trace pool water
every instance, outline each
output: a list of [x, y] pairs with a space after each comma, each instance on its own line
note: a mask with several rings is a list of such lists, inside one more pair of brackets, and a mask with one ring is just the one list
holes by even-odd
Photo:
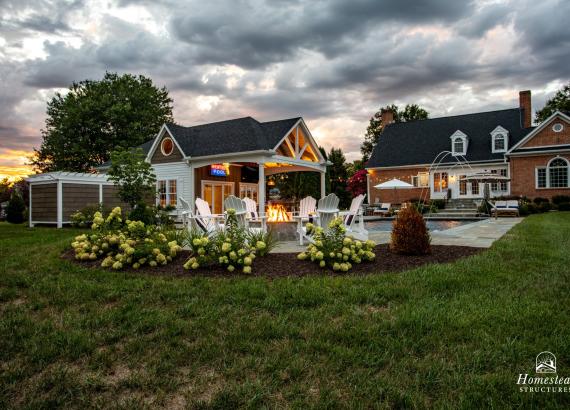
[[[426, 223], [428, 230], [433, 231], [441, 231], [453, 228], [475, 222], [471, 220], [427, 220]], [[365, 222], [365, 226], [368, 231], [384, 231], [388, 232], [392, 230], [392, 220], [384, 220], [382, 221], [373, 221]]]

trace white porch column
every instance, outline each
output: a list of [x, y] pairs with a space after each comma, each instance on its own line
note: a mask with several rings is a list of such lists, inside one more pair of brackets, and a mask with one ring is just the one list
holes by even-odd
[[188, 199], [191, 210], [194, 212], [195, 200], [195, 168], [190, 162], [189, 167], [189, 186]]
[[372, 205], [373, 201], [370, 195], [370, 176], [368, 172], [367, 171], [366, 178], [367, 196], [369, 206], [370, 205]]
[[324, 198], [326, 195], [326, 181], [325, 176], [326, 176], [325, 172], [321, 172], [320, 175], [320, 194], [321, 198]]
[[259, 215], [265, 215], [265, 180], [264, 163], [258, 163], [259, 180], [258, 183], [258, 211]]
[[62, 228], [63, 218], [63, 189], [61, 180], [60, 179], [57, 183], [57, 228]]
[[33, 184], [30, 183], [29, 186], [29, 205], [28, 209], [29, 217], [29, 226], [30, 228], [34, 227], [32, 220], [32, 188]]

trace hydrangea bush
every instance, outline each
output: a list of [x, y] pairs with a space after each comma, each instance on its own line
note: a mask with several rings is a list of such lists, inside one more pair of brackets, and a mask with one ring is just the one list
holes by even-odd
[[147, 226], [141, 221], [123, 220], [121, 208], [116, 206], [105, 219], [101, 212], [95, 212], [90, 234], [84, 234], [77, 236], [71, 245], [75, 252], [75, 258], [81, 261], [102, 259], [101, 266], [106, 268], [121, 269], [127, 265], [137, 269], [144, 265], [155, 267], [159, 265], [165, 265], [173, 260], [180, 251], [181, 247], [176, 240], [170, 240], [168, 231], [161, 231], [154, 226]]
[[376, 244], [373, 240], [362, 241], [356, 240], [346, 236], [346, 230], [342, 223], [342, 218], [335, 218], [330, 223], [327, 229], [316, 227], [312, 224], [307, 224], [306, 228], [308, 233], [312, 234], [313, 243], [308, 246], [306, 251], [298, 254], [298, 259], [303, 260], [310, 260], [316, 263], [322, 268], [328, 267], [336, 271], [340, 271], [345, 272], [349, 271], [354, 263], [358, 264], [364, 261], [371, 261], [375, 259], [375, 255], [373, 251]]
[[241, 268], [243, 272], [248, 274], [252, 272], [252, 266], [253, 262], [257, 256], [264, 256], [276, 243], [269, 234], [250, 233], [245, 229], [240, 227], [237, 221], [235, 210], [229, 209], [227, 212], [226, 225], [224, 231], [219, 231], [209, 235], [198, 231], [191, 231], [188, 243], [191, 250], [191, 256], [184, 264], [184, 269], [196, 269], [216, 264], [222, 266], [230, 272], [234, 271]]

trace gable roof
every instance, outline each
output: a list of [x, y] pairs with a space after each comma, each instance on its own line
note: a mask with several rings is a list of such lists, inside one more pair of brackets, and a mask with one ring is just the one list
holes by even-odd
[[[509, 147], [515, 146], [532, 128], [523, 129], [521, 112], [519, 108], [509, 109], [421, 120], [402, 123], [392, 123], [385, 127], [379, 138], [366, 168], [430, 164], [441, 151], [449, 151], [451, 147], [450, 137], [458, 130], [466, 134], [469, 141], [467, 153], [464, 157], [469, 161], [493, 161], [504, 159], [504, 153], [493, 153], [491, 143], [491, 132], [499, 125], [509, 131]], [[452, 159], [445, 162], [454, 162]]]
[[[199, 157], [222, 154], [274, 149], [277, 144], [285, 135], [302, 118], [299, 117], [262, 123], [251, 117], [246, 117], [230, 120], [187, 127], [171, 123], [166, 125], [167, 129], [175, 139], [186, 157]], [[147, 154], [152, 148], [154, 139], [139, 146]]]
[[509, 149], [506, 155], [510, 155], [511, 153], [524, 152], [529, 149], [536, 150], [551, 150], [553, 147], [537, 147], [523, 148], [523, 145], [528, 142], [541, 131], [554, 121], [553, 120], [559, 117], [565, 121], [570, 123], [570, 112], [563, 110], [557, 110], [541, 123], [541, 124], [534, 128]]

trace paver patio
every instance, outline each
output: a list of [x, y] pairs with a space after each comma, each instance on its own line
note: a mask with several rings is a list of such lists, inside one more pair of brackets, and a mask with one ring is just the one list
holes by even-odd
[[[499, 239], [513, 227], [522, 221], [525, 218], [501, 218], [497, 219], [488, 219], [463, 225], [443, 231], [431, 231], [432, 245], [445, 245], [468, 246], [485, 248], [489, 248], [495, 241]], [[280, 242], [273, 252], [285, 253], [302, 252], [307, 246], [300, 246], [297, 241], [290, 241], [288, 242]], [[383, 231], [381, 232], [369, 232], [369, 238], [380, 244], [388, 243], [390, 240], [390, 232]]]

